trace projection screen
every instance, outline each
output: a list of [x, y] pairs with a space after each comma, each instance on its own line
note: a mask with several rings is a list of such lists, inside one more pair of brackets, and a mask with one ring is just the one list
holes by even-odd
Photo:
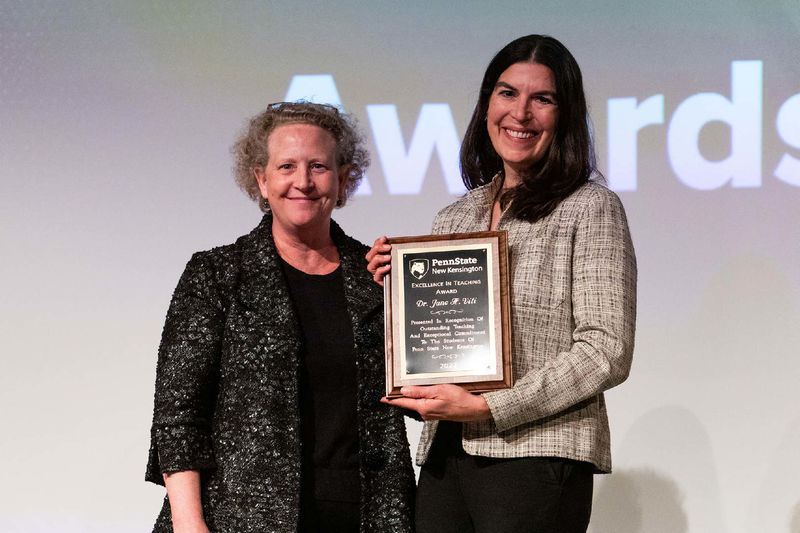
[[[800, 57], [797, 51], [800, 11], [797, 0], [636, 2], [545, 1], [443, 2], [80, 2], [0, 0], [0, 139], [2, 271], [0, 400], [2, 404], [0, 530], [12, 532], [137, 532], [151, 529], [165, 492], [144, 482], [157, 347], [171, 291], [192, 252], [231, 242], [258, 224], [260, 210], [234, 186], [229, 148], [247, 119], [274, 101], [302, 98], [339, 104], [358, 118], [373, 158], [364, 186], [334, 218], [351, 234], [369, 244], [378, 236], [426, 234], [436, 212], [462, 194], [457, 154], [484, 69], [494, 54], [511, 39], [534, 32], [556, 36], [573, 52], [583, 71], [600, 170], [626, 206], [639, 264], [639, 299], [636, 347], [631, 378], [607, 394], [615, 473], [596, 478], [591, 532], [800, 532], [800, 395]], [[420, 424], [409, 422], [410, 445], [415, 448]]]

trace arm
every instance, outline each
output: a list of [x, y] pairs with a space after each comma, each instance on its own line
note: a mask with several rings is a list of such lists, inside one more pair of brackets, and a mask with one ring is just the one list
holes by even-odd
[[147, 472], [147, 480], [160, 484], [165, 482], [162, 474], [185, 471], [210, 469], [215, 466], [210, 434], [211, 421], [217, 388], [220, 342], [224, 317], [212, 270], [203, 254], [195, 254], [189, 262], [175, 290], [165, 324], [158, 359], [150, 456]]
[[483, 394], [499, 432], [561, 412], [624, 381], [629, 374], [634, 344], [636, 293], [636, 262], [623, 207], [613, 192], [594, 196], [588, 200], [574, 233], [572, 264], [573, 343], [570, 349], [559, 353], [545, 364], [520, 378], [513, 388]]
[[166, 487], [171, 509], [171, 519], [175, 533], [210, 533], [204, 521], [201, 499], [200, 482], [200, 474], [196, 471], [183, 471], [164, 475], [164, 482]]
[[401, 391], [403, 397], [390, 399], [385, 397], [380, 400], [384, 403], [418, 412], [423, 420], [448, 420], [462, 422], [487, 419], [491, 418], [491, 412], [483, 396], [470, 393], [461, 387], [453, 384], [442, 384], [440, 385], [418, 386], [410, 386], [402, 387]]

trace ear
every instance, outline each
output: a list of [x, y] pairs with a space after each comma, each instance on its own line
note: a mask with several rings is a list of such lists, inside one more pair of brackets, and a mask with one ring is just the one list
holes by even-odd
[[268, 199], [267, 188], [267, 179], [265, 169], [262, 167], [255, 167], [253, 170], [254, 176], [258, 184], [262, 197]]
[[338, 198], [343, 199], [345, 195], [345, 191], [348, 184], [350, 180], [351, 165], [345, 165], [340, 167], [338, 175], [339, 179], [338, 192]]

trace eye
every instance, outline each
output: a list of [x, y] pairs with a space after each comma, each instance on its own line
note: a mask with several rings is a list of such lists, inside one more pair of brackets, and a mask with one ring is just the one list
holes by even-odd
[[545, 95], [537, 95], [533, 97], [534, 102], [544, 105], [555, 105], [555, 101], [551, 98]]
[[509, 89], [502, 89], [498, 90], [497, 95], [502, 97], [509, 98], [515, 96], [515, 92]]
[[292, 168], [292, 164], [290, 163], [286, 163], [279, 165], [278, 168], [284, 170], [288, 170]]
[[318, 163], [313, 163], [310, 165], [313, 170], [327, 170], [327, 166], [321, 163], [320, 163], [316, 162]]

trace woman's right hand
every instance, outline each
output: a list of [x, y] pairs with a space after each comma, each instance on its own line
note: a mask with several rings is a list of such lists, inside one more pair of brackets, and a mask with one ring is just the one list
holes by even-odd
[[391, 258], [390, 253], [391, 249], [391, 245], [387, 243], [387, 237], [383, 236], [376, 239], [372, 247], [366, 255], [366, 259], [368, 262], [367, 269], [372, 275], [375, 282], [382, 286], [384, 277], [389, 273], [391, 267], [390, 262]]

